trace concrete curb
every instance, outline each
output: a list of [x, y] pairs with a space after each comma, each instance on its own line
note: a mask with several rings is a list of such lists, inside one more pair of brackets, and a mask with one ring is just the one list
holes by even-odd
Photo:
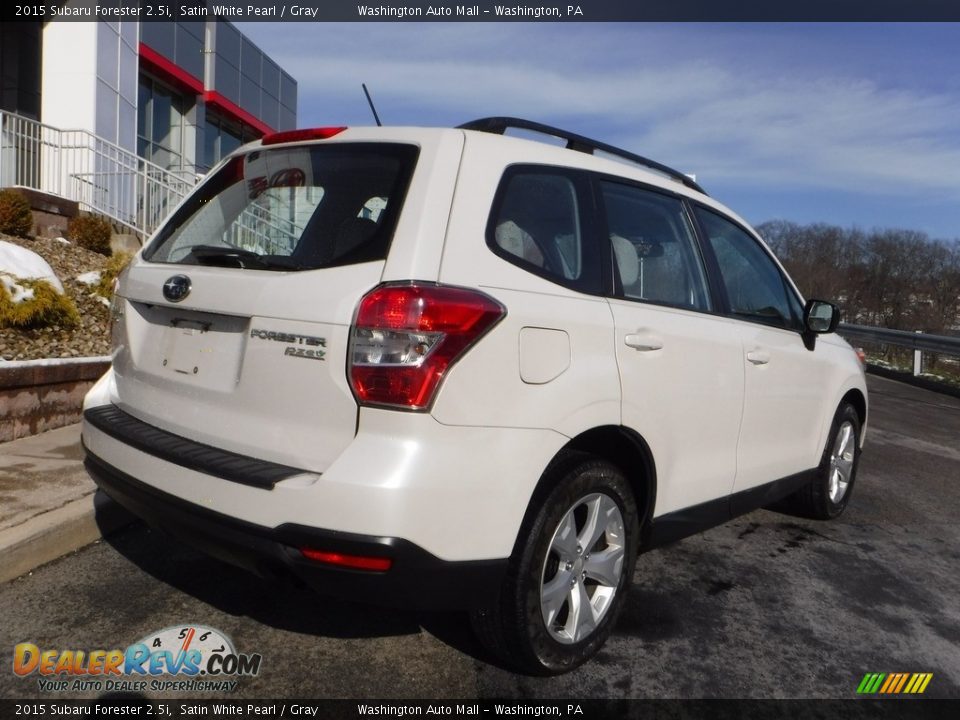
[[39, 514], [20, 524], [0, 532], [0, 583], [16, 578], [69, 553], [82, 548], [136, 520], [137, 519], [101, 492], [92, 492], [55, 509]]

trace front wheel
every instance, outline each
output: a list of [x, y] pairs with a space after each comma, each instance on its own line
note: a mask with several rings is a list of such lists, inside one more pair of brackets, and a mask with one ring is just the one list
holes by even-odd
[[600, 649], [611, 632], [624, 601], [635, 561], [638, 532], [637, 510], [631, 489], [621, 470], [605, 460], [577, 454], [558, 463], [547, 478], [552, 485], [535, 516], [524, 527], [499, 598], [491, 607], [473, 613], [473, 624], [481, 641], [504, 661], [522, 671], [537, 675], [556, 674], [571, 670], [589, 659]]
[[853, 491], [859, 461], [861, 424], [859, 416], [853, 406], [845, 403], [838, 410], [831, 425], [830, 434], [815, 479], [787, 499], [789, 509], [806, 517], [822, 520], [835, 519], [845, 510]]

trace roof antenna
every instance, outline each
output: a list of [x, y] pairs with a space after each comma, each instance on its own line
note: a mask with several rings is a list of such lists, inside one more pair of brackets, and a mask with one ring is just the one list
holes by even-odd
[[375, 108], [370, 94], [365, 83], [362, 83], [362, 87], [367, 100], [375, 120], [378, 127], [382, 126], [382, 123], [379, 117]]

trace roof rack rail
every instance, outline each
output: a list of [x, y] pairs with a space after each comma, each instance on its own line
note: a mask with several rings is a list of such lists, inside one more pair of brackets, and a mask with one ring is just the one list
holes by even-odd
[[706, 196], [706, 191], [692, 178], [668, 166], [611, 145], [544, 124], [512, 117], [489, 117], [471, 121], [458, 126], [459, 129], [473, 130], [502, 135], [509, 128], [528, 130], [566, 140], [566, 149], [592, 154], [598, 150], [659, 172]]

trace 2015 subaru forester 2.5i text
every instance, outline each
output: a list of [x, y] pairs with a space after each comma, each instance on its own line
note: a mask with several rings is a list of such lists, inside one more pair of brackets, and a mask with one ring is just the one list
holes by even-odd
[[[321, 592], [359, 601], [469, 611], [481, 640], [517, 670], [541, 674], [567, 671], [593, 656], [608, 637], [627, 593], [637, 553], [780, 500], [812, 518], [835, 518], [850, 500], [868, 412], [863, 370], [852, 348], [834, 333], [839, 312], [826, 301], [805, 302], [760, 237], [689, 178], [651, 160], [547, 126], [509, 118], [490, 118], [455, 128], [326, 128], [273, 134], [232, 154], [177, 208], [121, 277], [113, 304], [113, 366], [85, 401], [83, 435], [89, 471], [106, 493], [154, 525], [263, 576], [292, 573]], [[506, 135], [509, 127], [560, 137], [567, 147]]]

